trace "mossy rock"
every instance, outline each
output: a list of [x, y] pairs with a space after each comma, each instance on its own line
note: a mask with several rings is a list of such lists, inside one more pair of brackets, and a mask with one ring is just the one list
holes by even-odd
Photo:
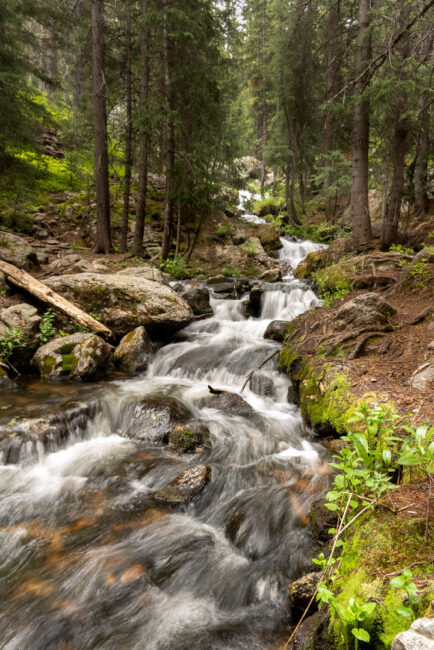
[[198, 448], [203, 449], [209, 449], [211, 445], [209, 436], [209, 432], [206, 426], [200, 423], [193, 422], [186, 426], [180, 425], [175, 426], [169, 435], [168, 441], [169, 447], [179, 452], [195, 452]]
[[52, 340], [37, 351], [32, 360], [32, 365], [38, 368], [42, 378], [47, 379], [67, 378], [79, 380], [98, 380], [106, 375], [112, 364], [112, 355], [111, 346], [94, 334], [78, 333], [70, 336]]

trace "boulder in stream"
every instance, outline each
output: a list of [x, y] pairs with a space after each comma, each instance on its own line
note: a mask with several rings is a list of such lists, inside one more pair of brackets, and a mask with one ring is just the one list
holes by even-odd
[[238, 415], [243, 416], [253, 414], [254, 410], [241, 396], [235, 393], [225, 392], [217, 392], [209, 395], [201, 401], [201, 405], [207, 407], [221, 410], [231, 415]]
[[208, 289], [198, 283], [176, 283], [173, 287], [176, 292], [189, 304], [195, 316], [212, 315], [213, 311], [210, 302], [210, 298]]
[[144, 326], [151, 337], [155, 339], [165, 339], [192, 321], [193, 314], [188, 304], [169, 287], [159, 282], [148, 279], [144, 274], [133, 275], [120, 272], [116, 274], [111, 273], [107, 274], [85, 273], [51, 277], [45, 282], [48, 286], [68, 299], [77, 304], [87, 312], [91, 312], [117, 335], [122, 336], [139, 326]]
[[150, 350], [152, 345], [149, 337], [144, 327], [141, 326], [124, 336], [117, 347], [114, 352], [114, 360], [121, 370], [128, 373], [135, 373], [145, 370], [148, 366]]
[[434, 647], [434, 619], [430, 618], [421, 618], [414, 621], [411, 625], [410, 629], [400, 633], [395, 637], [390, 650], [432, 650]]
[[173, 449], [179, 452], [195, 452], [198, 448], [203, 449], [209, 449], [211, 446], [208, 428], [201, 422], [194, 421], [184, 425], [176, 425], [169, 434], [168, 442], [169, 448]]
[[[192, 418], [192, 414], [184, 405], [181, 401], [176, 398], [162, 395], [143, 398], [140, 403], [132, 402], [125, 406], [121, 415], [121, 420], [128, 423], [125, 435], [131, 438], [145, 441], [152, 444], [160, 444], [167, 441], [170, 434], [177, 425], [186, 425]], [[121, 425], [118, 429], [122, 429]]]
[[255, 372], [251, 378], [249, 386], [252, 392], [260, 396], [269, 397], [275, 397], [276, 391], [274, 383], [272, 378], [263, 373]]
[[32, 360], [32, 365], [38, 368], [42, 378], [46, 379], [67, 378], [92, 381], [103, 378], [112, 367], [112, 348], [102, 339], [94, 334], [84, 333], [77, 333], [69, 336], [55, 339], [44, 345], [37, 351]]
[[201, 493], [211, 478], [211, 470], [205, 463], [186, 469], [177, 476], [166, 486], [154, 494], [154, 498], [158, 501], [170, 504], [180, 504], [188, 502]]
[[268, 325], [266, 330], [264, 334], [264, 338], [273, 340], [279, 342], [283, 342], [285, 338], [288, 327], [290, 323], [289, 321], [279, 320], [274, 320]]
[[316, 587], [321, 576], [321, 572], [311, 572], [295, 581], [288, 587], [289, 599], [291, 605], [298, 609], [304, 610], [310, 601], [315, 592]]
[[17, 387], [15, 383], [10, 379], [9, 378], [7, 373], [5, 369], [0, 365], [0, 390], [3, 391], [8, 391], [15, 390]]

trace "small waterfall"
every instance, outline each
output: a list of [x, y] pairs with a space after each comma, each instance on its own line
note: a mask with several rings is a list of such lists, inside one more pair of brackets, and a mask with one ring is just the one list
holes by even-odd
[[[189, 648], [259, 650], [267, 647], [266, 639], [289, 621], [284, 587], [305, 571], [314, 552], [307, 524], [311, 501], [327, 486], [327, 457], [322, 447], [312, 442], [297, 407], [286, 400], [291, 381], [279, 371], [277, 356], [264, 365], [242, 395], [252, 409], [242, 415], [204, 405], [209, 385], [239, 393], [247, 375], [279, 348], [277, 344], [262, 337], [272, 319], [290, 320], [319, 302], [311, 290], [290, 273], [284, 282], [264, 286], [259, 318], [244, 317], [242, 299], [224, 300], [212, 294], [213, 315], [182, 330], [176, 341], [159, 349], [145, 374], [95, 387], [81, 387], [81, 400], [96, 391], [99, 399], [71, 434], [60, 440], [61, 449], [43, 445], [24, 467], [18, 460], [0, 466], [0, 585], [2, 612], [0, 627], [3, 648], [13, 650], [64, 647], [114, 649], [185, 650]], [[198, 499], [178, 508], [163, 506], [153, 496], [184, 469], [206, 462], [211, 471], [211, 481]], [[170, 409], [207, 425], [212, 446], [198, 454], [175, 454], [163, 441], [171, 426]], [[294, 268], [309, 251], [321, 245], [283, 240], [281, 258]]]

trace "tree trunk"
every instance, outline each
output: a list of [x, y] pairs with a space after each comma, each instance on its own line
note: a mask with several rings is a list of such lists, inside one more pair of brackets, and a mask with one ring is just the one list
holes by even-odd
[[262, 18], [261, 23], [261, 65], [262, 87], [262, 109], [261, 130], [262, 152], [262, 161], [260, 185], [260, 193], [262, 198], [264, 197], [266, 174], [265, 158], [267, 142], [267, 108], [266, 97], [267, 93], [266, 84], [266, 62], [265, 58], [266, 38], [266, 3], [262, 3], [262, 9], [261, 14]]
[[428, 131], [428, 125], [429, 121], [425, 116], [429, 109], [426, 109], [420, 117], [420, 124], [417, 143], [416, 156], [416, 161], [414, 175], [415, 207], [417, 214], [423, 214], [427, 213], [429, 207], [429, 203], [427, 191], [428, 169], [429, 138]]
[[[142, 122], [140, 130], [139, 155], [139, 177], [138, 192], [136, 208], [136, 216], [133, 247], [134, 254], [139, 257], [142, 255], [144, 228], [146, 212], [149, 143], [148, 126], [144, 122], [144, 116], [142, 115]], [[147, 21], [148, 15], [148, 0], [143, 0], [142, 7], [142, 21], [140, 47], [140, 66], [141, 70], [140, 83], [140, 109], [143, 111], [147, 110], [147, 106], [149, 90], [149, 30]]]
[[[338, 30], [340, 23], [340, 0], [331, 0], [329, 11], [327, 26], [327, 61], [326, 84], [326, 95], [328, 100], [331, 100], [335, 92], [338, 75], [338, 70], [339, 60], [337, 43], [336, 42]], [[324, 154], [323, 165], [330, 167], [331, 165], [330, 153], [333, 151], [335, 140], [335, 121], [333, 113], [333, 103], [328, 103], [326, 110], [324, 125], [323, 150]], [[336, 207], [336, 202], [331, 196], [327, 196], [330, 185], [331, 176], [330, 171], [324, 178], [323, 188], [326, 195], [325, 202], [325, 213], [327, 222], [334, 222]]]
[[164, 85], [166, 117], [166, 140], [165, 144], [166, 172], [166, 184], [164, 208], [163, 223], [163, 236], [161, 252], [161, 256], [163, 261], [167, 259], [171, 248], [173, 231], [173, 182], [174, 160], [174, 130], [172, 110], [171, 71], [169, 27], [169, 15], [168, 8], [171, 0], [163, 0], [164, 14], [164, 42], [163, 46], [164, 66]]
[[[393, 108], [393, 125], [394, 123], [392, 154], [392, 179], [386, 208], [385, 221], [382, 227], [382, 235], [380, 244], [381, 250], [387, 250], [390, 246], [398, 241], [398, 232], [400, 219], [402, 199], [405, 181], [405, 158], [407, 150], [407, 144], [410, 124], [408, 118], [405, 114], [407, 109], [407, 92], [403, 87], [398, 85], [395, 102]], [[403, 76], [397, 79], [398, 84], [406, 80], [405, 69], [405, 62], [410, 52], [408, 35], [401, 40], [399, 48], [400, 58], [398, 70], [404, 70]], [[402, 4], [400, 19], [402, 27], [408, 22], [409, 12], [409, 5]]]
[[399, 119], [394, 129], [393, 144], [393, 172], [391, 185], [387, 204], [384, 224], [382, 228], [381, 249], [388, 249], [390, 245], [397, 242], [398, 231], [400, 216], [403, 190], [405, 179], [405, 156], [407, 148], [408, 124], [406, 120]]
[[176, 239], [175, 257], [176, 259], [179, 255], [180, 242], [181, 220], [181, 203], [180, 199], [178, 199], [177, 206], [177, 220]]
[[[368, 167], [369, 145], [369, 113], [370, 107], [369, 100], [362, 95], [369, 80], [368, 73], [361, 77], [355, 86], [356, 104], [354, 114], [352, 165], [351, 214], [354, 244], [358, 247], [363, 247], [372, 240], [372, 231], [369, 211], [368, 192], [368, 177], [369, 171]], [[370, 0], [359, 0], [358, 23], [358, 41], [356, 57], [356, 74], [360, 75], [361, 71], [368, 66], [371, 59], [371, 34], [369, 20]]]
[[125, 81], [126, 89], [126, 124], [125, 157], [124, 193], [123, 202], [123, 210], [121, 240], [121, 250], [127, 251], [127, 243], [129, 220], [130, 196], [132, 157], [132, 104], [131, 81], [131, 0], [126, 0], [126, 63], [125, 61], [126, 71]]
[[92, 0], [92, 53], [93, 75], [93, 105], [94, 127], [94, 151], [97, 216], [96, 232], [94, 249], [95, 253], [109, 253], [112, 247], [111, 240], [110, 213], [110, 203], [108, 167], [106, 96], [106, 88], [104, 72], [104, 0]]

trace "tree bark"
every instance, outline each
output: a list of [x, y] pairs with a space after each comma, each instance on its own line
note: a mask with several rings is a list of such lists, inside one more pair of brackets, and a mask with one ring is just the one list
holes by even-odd
[[419, 122], [419, 129], [416, 152], [416, 161], [414, 175], [415, 207], [417, 214], [424, 214], [428, 211], [429, 203], [427, 191], [428, 171], [429, 135], [429, 117], [428, 119], [429, 107], [420, 113]]
[[[336, 41], [340, 20], [340, 0], [331, 0], [327, 25], [327, 61], [326, 84], [326, 93], [328, 101], [332, 98], [335, 92], [338, 75], [338, 66], [339, 62], [338, 49]], [[335, 121], [333, 113], [333, 104], [331, 103], [326, 106], [326, 112], [324, 122], [324, 127], [323, 148], [324, 156], [323, 165], [330, 167], [331, 163], [330, 154], [333, 150], [335, 141]], [[330, 171], [324, 179], [323, 188], [326, 195], [325, 202], [325, 215], [328, 222], [334, 222], [336, 209], [336, 202], [331, 196], [327, 196], [328, 190], [330, 186]]]
[[[368, 192], [368, 177], [369, 171], [368, 167], [369, 145], [369, 119], [370, 105], [369, 101], [363, 93], [369, 81], [369, 75], [361, 74], [355, 87], [356, 103], [354, 114], [353, 141], [351, 203], [351, 214], [354, 244], [358, 247], [363, 247], [372, 240], [372, 231], [369, 211]], [[358, 23], [358, 42], [356, 56], [356, 67], [357, 73], [368, 66], [372, 55], [371, 36], [369, 14], [370, 0], [359, 0]]]
[[104, 0], [92, 0], [92, 53], [93, 75], [93, 105], [94, 127], [94, 149], [97, 216], [96, 233], [94, 251], [98, 253], [109, 253], [112, 247], [111, 240], [110, 211], [110, 202], [108, 168], [107, 125], [106, 100], [106, 86], [104, 72]]
[[127, 244], [129, 220], [130, 196], [131, 179], [132, 157], [132, 100], [131, 77], [131, 0], [126, 0], [126, 49], [125, 53], [126, 57], [125, 66], [126, 70], [125, 75], [126, 97], [126, 119], [125, 152], [125, 167], [124, 186], [123, 209], [121, 240], [121, 249], [127, 252]]
[[[142, 122], [140, 130], [139, 155], [139, 177], [138, 192], [136, 208], [136, 216], [133, 247], [134, 254], [139, 257], [142, 255], [144, 230], [146, 211], [148, 168], [149, 140], [148, 127], [145, 123], [144, 115], [142, 115]], [[147, 108], [149, 89], [149, 40], [148, 13], [148, 0], [143, 0], [142, 7], [142, 27], [140, 45], [140, 64], [141, 68], [140, 87], [140, 109], [144, 112]]]
[[164, 35], [163, 39], [164, 73], [164, 83], [166, 118], [166, 137], [165, 148], [166, 170], [166, 184], [164, 208], [163, 223], [163, 237], [161, 251], [161, 257], [163, 261], [167, 259], [171, 248], [173, 232], [173, 182], [174, 160], [174, 135], [173, 114], [171, 84], [171, 65], [169, 27], [169, 14], [168, 10], [171, 0], [163, 0], [164, 14]]

